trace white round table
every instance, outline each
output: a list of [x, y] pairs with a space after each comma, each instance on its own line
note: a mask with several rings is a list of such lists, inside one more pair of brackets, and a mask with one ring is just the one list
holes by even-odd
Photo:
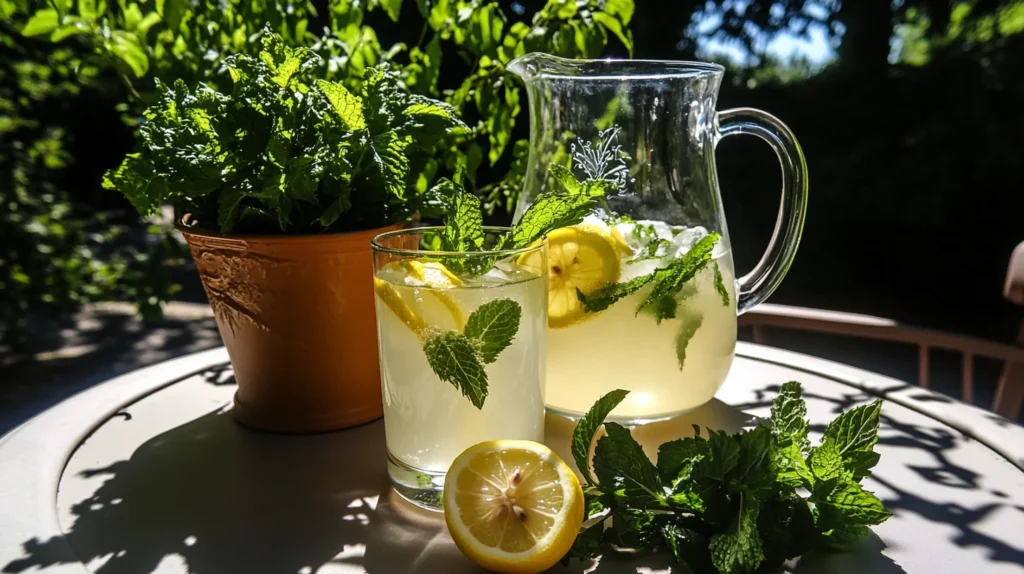
[[[119, 377], [80, 394], [34, 418], [0, 440], [0, 572], [100, 573], [190, 572], [194, 574], [480, 572], [454, 547], [439, 515], [414, 509], [388, 490], [382, 420], [340, 432], [301, 436], [263, 434], [239, 427], [228, 413], [234, 386], [225, 350], [217, 349], [169, 361]], [[652, 456], [659, 442], [685, 434], [692, 423], [736, 431], [765, 415], [781, 382], [802, 381], [815, 437], [838, 412], [881, 396], [886, 398], [878, 448], [882, 460], [865, 486], [883, 499], [895, 515], [852, 552], [806, 556], [786, 568], [794, 573], [1024, 573], [1024, 429], [993, 414], [892, 379], [811, 357], [741, 342], [730, 377], [713, 402], [681, 419], [645, 426], [633, 432]], [[671, 572], [668, 556], [612, 556], [595, 563], [575, 563], [555, 571], [608, 573]], [[547, 442], [566, 457], [571, 422], [548, 416]]]

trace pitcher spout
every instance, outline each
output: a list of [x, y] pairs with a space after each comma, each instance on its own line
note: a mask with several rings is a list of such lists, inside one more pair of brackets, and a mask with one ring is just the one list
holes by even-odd
[[533, 80], [546, 74], [555, 73], [559, 75], [567, 75], [574, 71], [578, 65], [576, 60], [554, 56], [546, 53], [534, 52], [515, 58], [507, 64], [506, 69], [528, 83]]

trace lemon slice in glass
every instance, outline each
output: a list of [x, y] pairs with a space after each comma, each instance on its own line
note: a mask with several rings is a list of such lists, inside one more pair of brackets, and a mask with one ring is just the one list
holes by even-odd
[[428, 324], [436, 328], [461, 330], [465, 327], [466, 316], [463, 310], [453, 297], [444, 291], [464, 286], [464, 282], [439, 262], [414, 260], [403, 260], [385, 265], [377, 274], [390, 278], [392, 282], [408, 287], [426, 287], [430, 298], [442, 305], [439, 309], [436, 304], [431, 305], [421, 298], [417, 297], [418, 313], [403, 298], [399, 289], [386, 281], [375, 277], [375, 290], [385, 304], [405, 323], [417, 334]]
[[448, 471], [442, 493], [446, 524], [458, 548], [475, 563], [487, 569], [500, 572], [529, 574], [542, 572], [557, 563], [570, 549], [582, 525], [584, 514], [583, 492], [576, 476], [562, 460], [544, 445], [532, 441], [501, 440], [480, 443], [469, 448], [457, 457]]
[[[567, 227], [555, 230], [548, 234], [548, 299], [549, 327], [560, 328], [569, 326], [584, 318], [586, 314], [577, 297], [577, 288], [587, 296], [607, 284], [616, 282], [620, 275], [620, 253], [611, 234], [595, 227]], [[537, 269], [542, 259], [539, 252], [532, 252], [521, 256], [518, 262], [525, 267]]]

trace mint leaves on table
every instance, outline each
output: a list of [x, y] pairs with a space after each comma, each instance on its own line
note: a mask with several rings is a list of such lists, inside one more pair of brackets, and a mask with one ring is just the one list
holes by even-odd
[[518, 330], [522, 314], [521, 305], [512, 299], [496, 299], [480, 306], [470, 315], [463, 331], [449, 330], [427, 330], [422, 344], [430, 367], [441, 380], [450, 383], [462, 392], [478, 409], [482, 409], [488, 394], [488, 382], [485, 366], [497, 360], [499, 354], [510, 345]]
[[638, 291], [649, 284], [654, 286], [636, 310], [637, 315], [643, 311], [651, 312], [659, 323], [663, 320], [675, 318], [678, 305], [676, 297], [686, 283], [711, 262], [714, 246], [720, 237], [719, 233], [712, 233], [700, 240], [681, 257], [673, 260], [667, 265], [649, 274], [637, 277], [627, 282], [608, 284], [587, 296], [577, 289], [577, 295], [586, 312], [596, 312], [604, 310], [617, 301]]
[[851, 409], [828, 424], [821, 445], [810, 446], [805, 406], [799, 382], [785, 383], [772, 405], [770, 424], [733, 434], [709, 430], [704, 437], [697, 426], [695, 436], [670, 441], [660, 446], [656, 465], [649, 460], [626, 428], [611, 422], [604, 424], [608, 435], [598, 439], [593, 460], [597, 482], [590, 473], [589, 449], [606, 415], [626, 397], [627, 391], [614, 391], [602, 397], [577, 425], [572, 436], [572, 454], [584, 477], [588, 517], [568, 557], [591, 559], [612, 546], [640, 549], [669, 549], [683, 572], [733, 574], [776, 571], [785, 561], [817, 548], [846, 544], [868, 534], [868, 527], [883, 522], [891, 515], [879, 499], [858, 484], [879, 459], [873, 448], [877, 440], [881, 401]]

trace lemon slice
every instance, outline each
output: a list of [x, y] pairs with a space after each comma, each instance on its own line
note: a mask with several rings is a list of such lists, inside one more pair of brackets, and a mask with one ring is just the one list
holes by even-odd
[[[398, 289], [385, 281], [375, 277], [375, 290], [389, 308], [416, 333], [421, 333], [421, 325], [426, 326], [427, 320], [435, 326], [452, 327], [460, 331], [465, 327], [466, 315], [462, 308], [445, 290], [463, 286], [464, 282], [439, 262], [412, 260], [403, 260], [385, 265], [381, 274], [392, 277], [392, 281], [414, 287], [429, 287], [428, 295], [440, 303], [444, 309], [441, 315], [422, 307], [424, 302], [418, 299], [421, 307], [417, 314], [402, 297]], [[450, 316], [452, 325], [448, 325], [448, 321], [442, 315]]]
[[[605, 285], [617, 281], [620, 275], [620, 257], [615, 240], [609, 233], [594, 226], [560, 228], [548, 234], [548, 323], [550, 328], [560, 328], [569, 326], [584, 318], [585, 312], [577, 298], [577, 289], [588, 295]], [[536, 269], [540, 267], [541, 255], [532, 251], [520, 257], [519, 263], [525, 267]]]
[[441, 263], [429, 261], [425, 262], [416, 260], [405, 260], [399, 264], [407, 270], [410, 276], [427, 286], [433, 288], [430, 292], [439, 302], [447, 308], [458, 330], [463, 330], [466, 321], [465, 314], [460, 306], [446, 293], [436, 289], [449, 289], [463, 286], [464, 282]]
[[376, 294], [389, 309], [404, 323], [414, 332], [418, 334], [422, 333], [427, 327], [426, 323], [417, 315], [405, 301], [396, 288], [384, 280], [374, 277], [374, 286]]
[[501, 440], [480, 443], [469, 448], [457, 457], [447, 473], [443, 493], [443, 503], [446, 523], [457, 546], [468, 558], [486, 569], [501, 572], [530, 574], [542, 572], [556, 564], [570, 549], [582, 525], [584, 514], [583, 493], [577, 477], [567, 465], [547, 447], [536, 442], [517, 440]]

